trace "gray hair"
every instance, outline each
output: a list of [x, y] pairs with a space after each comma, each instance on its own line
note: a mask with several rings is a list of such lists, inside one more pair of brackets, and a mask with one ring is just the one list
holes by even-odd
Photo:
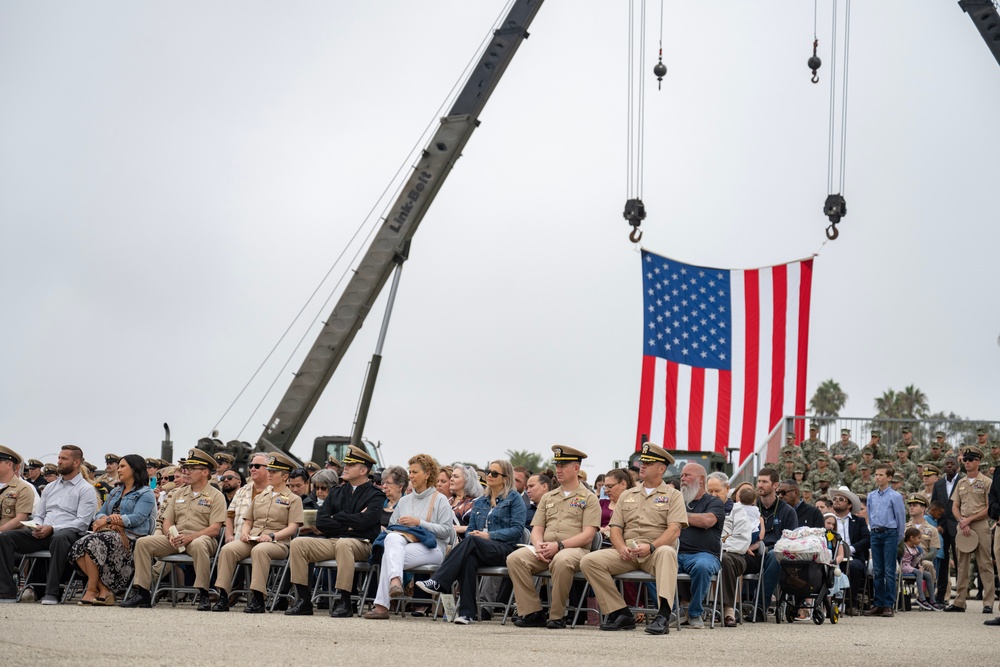
[[723, 484], [726, 488], [730, 488], [729, 480], [728, 476], [724, 473], [720, 471], [716, 471], [709, 474], [706, 479], [706, 484], [708, 479], [713, 479]]
[[322, 469], [313, 474], [310, 481], [314, 486], [318, 484], [324, 484], [332, 490], [336, 486], [339, 484], [339, 477], [335, 471], [331, 469]]
[[405, 469], [398, 465], [394, 465], [388, 467], [382, 471], [382, 484], [388, 482], [400, 486], [401, 490], [405, 493], [407, 487], [409, 483], [408, 473]]
[[483, 490], [480, 484], [478, 472], [473, 467], [460, 464], [456, 464], [453, 470], [461, 472], [464, 480], [464, 495], [468, 497], [476, 498], [483, 495]]

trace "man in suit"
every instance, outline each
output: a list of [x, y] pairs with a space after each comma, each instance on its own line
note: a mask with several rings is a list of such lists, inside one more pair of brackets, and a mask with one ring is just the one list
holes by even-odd
[[[1000, 463], [994, 467], [993, 477], [988, 498], [988, 516], [995, 521], [1000, 521]], [[994, 557], [1000, 559], [1000, 530], [995, 529], [993, 545]], [[991, 626], [1000, 626], [1000, 615], [984, 622], [984, 625]]]
[[822, 513], [813, 505], [804, 501], [801, 497], [798, 483], [793, 480], [786, 480], [779, 483], [777, 495], [793, 508], [796, 513], [799, 527], [823, 528], [824, 524]]
[[958, 554], [955, 542], [957, 527], [957, 521], [951, 510], [953, 506], [953, 494], [962, 476], [956, 456], [947, 456], [944, 463], [944, 476], [935, 483], [931, 500], [940, 502], [946, 509], [941, 523], [943, 530], [941, 537], [943, 557], [940, 561], [936, 586], [936, 601], [941, 604], [947, 603], [946, 596], [950, 593], [949, 578], [949, 560], [953, 559], [957, 565], [958, 559]]
[[833, 511], [837, 518], [837, 532], [849, 549], [851, 557], [847, 567], [847, 572], [850, 582], [851, 593], [849, 602], [848, 615], [855, 616], [859, 613], [859, 596], [864, 589], [867, 577], [867, 564], [870, 547], [870, 531], [865, 520], [854, 514], [861, 509], [860, 500], [857, 495], [842, 486], [832, 492]]

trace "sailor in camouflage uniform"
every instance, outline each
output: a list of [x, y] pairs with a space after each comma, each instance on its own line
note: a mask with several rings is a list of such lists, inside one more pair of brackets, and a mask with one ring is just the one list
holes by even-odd
[[841, 472], [839, 484], [850, 488], [854, 481], [860, 477], [860, 472], [858, 469], [858, 463], [857, 458], [852, 458], [848, 459], [845, 459], [845, 469]]
[[918, 462], [923, 463], [931, 463], [939, 467], [943, 466], [946, 454], [944, 452], [947, 448], [945, 441], [946, 434], [942, 431], [935, 432], [935, 439], [929, 446], [929, 452], [921, 457]]
[[913, 439], [912, 430], [909, 426], [902, 427], [902, 440], [896, 443], [896, 452], [900, 446], [904, 446], [909, 452], [909, 459], [917, 459], [923, 456], [925, 449], [919, 441]]
[[871, 473], [873, 466], [866, 462], [862, 462], [859, 466], [860, 476], [852, 485], [850, 490], [858, 496], [866, 495], [876, 488], [876, 483]]
[[896, 459], [893, 463], [893, 468], [906, 480], [917, 473], [917, 466], [910, 459], [911, 450], [902, 442], [896, 445]]
[[820, 452], [815, 462], [815, 469], [811, 471], [808, 476], [808, 481], [812, 483], [815, 489], [821, 489], [824, 482], [826, 484], [826, 488], [835, 487], [839, 477], [839, 473], [829, 466], [830, 460], [828, 452]]
[[885, 448], [881, 443], [881, 431], [877, 429], [871, 431], [871, 440], [862, 450], [862, 455], [867, 451], [872, 452], [872, 463], [875, 464], [889, 460], [888, 453]]
[[778, 458], [779, 467], [782, 467], [786, 460], [791, 460], [795, 462], [804, 462], [801, 448], [794, 443], [794, 433], [788, 433], [786, 436], [786, 443], [780, 448]]
[[860, 455], [860, 447], [850, 439], [851, 431], [845, 428], [841, 430], [841, 437], [840, 441], [830, 445], [829, 450], [833, 461], [843, 470], [846, 460], [853, 458], [858, 458]]
[[815, 462], [817, 457], [821, 451], [828, 452], [827, 444], [817, 437], [819, 426], [817, 423], [811, 423], [809, 427], [809, 437], [801, 442], [800, 447], [808, 469], [811, 470], [815, 468]]

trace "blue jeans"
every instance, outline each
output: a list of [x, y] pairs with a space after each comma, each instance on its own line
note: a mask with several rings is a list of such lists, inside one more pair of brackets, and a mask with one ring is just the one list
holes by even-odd
[[874, 590], [874, 606], [891, 609], [895, 608], [896, 585], [896, 560], [898, 541], [898, 535], [895, 529], [878, 532], [872, 530], [870, 538], [873, 566]]
[[721, 566], [719, 559], [713, 554], [705, 552], [698, 553], [678, 553], [678, 571], [688, 574], [691, 578], [690, 587], [690, 602], [688, 610], [688, 617], [700, 617], [703, 613], [703, 602], [709, 589], [712, 577], [720, 570]]

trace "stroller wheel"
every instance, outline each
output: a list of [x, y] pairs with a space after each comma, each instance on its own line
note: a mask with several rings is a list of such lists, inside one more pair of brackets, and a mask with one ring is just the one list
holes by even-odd
[[793, 623], [797, 615], [798, 607], [794, 605], [786, 603], [785, 608], [785, 619], [789, 624]]
[[817, 605], [813, 611], [812, 618], [813, 622], [817, 625], [822, 625], [824, 621], [824, 615], [822, 607]]

